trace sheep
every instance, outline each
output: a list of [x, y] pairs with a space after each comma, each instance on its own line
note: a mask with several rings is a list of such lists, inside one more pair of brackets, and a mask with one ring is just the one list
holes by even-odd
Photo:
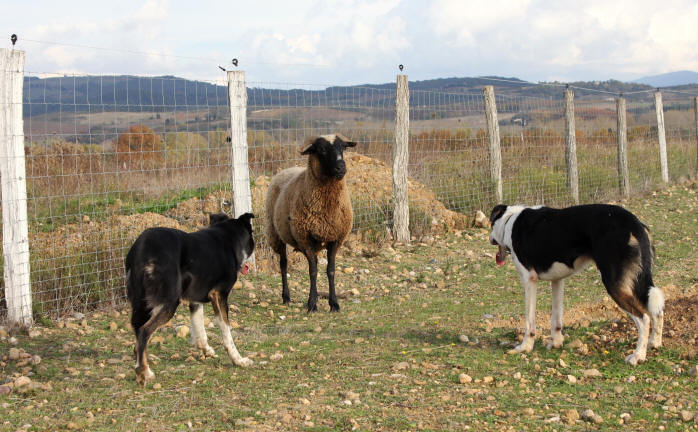
[[337, 251], [353, 227], [353, 212], [349, 195], [345, 182], [346, 164], [342, 156], [345, 148], [357, 146], [355, 142], [339, 134], [308, 138], [300, 155], [308, 155], [307, 167], [294, 167], [283, 170], [272, 178], [266, 197], [266, 237], [272, 249], [279, 256], [282, 281], [282, 299], [284, 304], [289, 304], [290, 298], [287, 276], [287, 259], [286, 244], [304, 254], [309, 263], [310, 292], [307, 304], [308, 313], [317, 311], [317, 254], [323, 249], [327, 249], [327, 274], [329, 286], [329, 303], [331, 311], [336, 312], [340, 310], [335, 291], [335, 259]]

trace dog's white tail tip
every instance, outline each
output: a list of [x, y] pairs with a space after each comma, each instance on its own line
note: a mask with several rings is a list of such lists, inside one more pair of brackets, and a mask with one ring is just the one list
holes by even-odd
[[662, 290], [656, 287], [651, 287], [648, 294], [648, 305], [647, 303], [648, 312], [653, 316], [659, 316], [663, 311], [665, 303], [665, 299]]

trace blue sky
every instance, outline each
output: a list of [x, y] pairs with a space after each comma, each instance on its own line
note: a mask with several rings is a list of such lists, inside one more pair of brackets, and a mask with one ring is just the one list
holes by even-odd
[[[10, 47], [9, 34], [18, 33], [18, 48], [26, 51], [26, 70], [35, 73], [58, 73], [170, 75], [209, 80], [224, 78], [217, 66], [229, 67], [231, 58], [237, 57], [250, 82], [294, 84], [334, 85], [393, 82], [401, 62], [411, 80], [458, 76], [501, 75], [534, 81], [630, 79], [677, 70], [698, 70], [698, 3], [694, 0], [634, 1], [620, 0], [558, 1], [539, 0], [444, 0], [240, 1], [174, 1], [162, 0], [106, 2], [90, 1], [0, 1], [0, 47]], [[65, 44], [95, 47], [100, 49], [69, 46]]]

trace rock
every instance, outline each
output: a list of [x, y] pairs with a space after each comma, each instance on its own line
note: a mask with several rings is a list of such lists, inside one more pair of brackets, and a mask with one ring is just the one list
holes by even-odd
[[13, 345], [17, 345], [18, 343], [18, 339], [17, 341], [16, 337], [13, 336], [8, 339], [9, 344]]
[[577, 338], [568, 345], [570, 347], [568, 348], [576, 349], [580, 348], [583, 344], [581, 340], [578, 338]]
[[31, 380], [29, 377], [23, 376], [19, 376], [14, 382], [14, 387], [16, 388], [20, 388], [31, 384]]
[[594, 413], [591, 409], [587, 409], [582, 413], [581, 418], [586, 421], [597, 424], [599, 424], [603, 423], [603, 418], [599, 415]]
[[318, 333], [322, 332], [322, 327], [318, 326], [317, 326], [312, 330], [316, 333]]
[[41, 357], [38, 355], [33, 355], [30, 361], [32, 365], [36, 365], [40, 364], [41, 360]]
[[76, 320], [83, 320], [85, 318], [85, 314], [79, 312], [75, 312], [74, 314], [73, 312], [73, 318]]
[[283, 354], [279, 353], [274, 353], [276, 354], [273, 354], [268, 358], [272, 361], [278, 361], [282, 359], [283, 359]]
[[470, 341], [469, 337], [466, 335], [459, 335], [458, 339], [459, 339], [460, 342], [467, 343]]
[[567, 375], [567, 379], [568, 383], [572, 384], [576, 384], [577, 382], [577, 378], [573, 375]]
[[350, 293], [354, 296], [358, 296], [360, 293], [358, 289], [354, 288], [353, 287], [350, 291]]
[[482, 380], [484, 384], [492, 383], [494, 380], [495, 379], [491, 376], [484, 376]]
[[20, 352], [19, 349], [15, 348], [10, 348], [9, 353], [9, 359], [12, 360], [19, 360], [20, 356]]
[[489, 228], [490, 224], [488, 217], [481, 211], [477, 210], [475, 214], [474, 221], [474, 223], [476, 227], [485, 228]]
[[532, 416], [536, 413], [535, 412], [532, 407], [528, 407], [523, 410], [523, 413], [528, 416]]
[[347, 391], [344, 395], [345, 398], [351, 401], [355, 401], [359, 400], [360, 396], [361, 395], [352, 391]]
[[458, 377], [459, 383], [464, 384], [472, 382], [472, 377], [464, 373], [460, 373]]
[[596, 369], [587, 369], [582, 371], [583, 376], [586, 378], [600, 377], [603, 375]]
[[627, 383], [632, 383], [636, 381], [636, 377], [633, 375], [629, 375], [631, 376], [626, 377], [624, 381]]
[[570, 425], [571, 425], [575, 424], [576, 420], [580, 420], [580, 416], [576, 409], [570, 409], [565, 411], [563, 417], [566, 423]]
[[624, 387], [622, 386], [614, 386], [613, 388], [615, 393], [619, 394], [623, 393], [624, 389]]
[[252, 290], [254, 289], [254, 285], [248, 280], [245, 279], [242, 283], [243, 287], [243, 289], [248, 290]]
[[28, 333], [29, 338], [35, 338], [40, 336], [41, 335], [41, 331], [37, 329], [30, 329]]
[[694, 416], [694, 413], [690, 411], [686, 410], [681, 410], [680, 413], [680, 417], [682, 421], [687, 422], [692, 421]]
[[517, 380], [520, 380], [522, 378], [522, 374], [519, 372], [517, 372], [513, 374], [513, 378]]
[[300, 398], [299, 401], [301, 404], [306, 405], [310, 405], [311, 401], [306, 398]]
[[694, 377], [698, 376], [698, 365], [694, 365], [689, 369], [688, 373], [689, 375]]
[[118, 329], [118, 326], [116, 322], [112, 321], [109, 325], [109, 330], [114, 331]]
[[176, 333], [177, 337], [182, 338], [187, 338], [187, 335], [188, 337], [190, 331], [189, 326], [184, 325], [180, 325], [182, 326], [177, 327]]
[[348, 274], [352, 274], [354, 271], [354, 267], [345, 267], [343, 271], [344, 271], [344, 273]]
[[79, 425], [73, 422], [69, 422], [67, 425], [67, 428], [71, 430], [79, 429]]
[[10, 335], [9, 334], [7, 330], [4, 326], [0, 326], [0, 338], [6, 338]]
[[393, 369], [397, 371], [402, 370], [406, 370], [410, 369], [410, 364], [407, 362], [403, 361], [398, 363], [393, 366]]
[[0, 396], [8, 394], [11, 392], [11, 388], [9, 386], [5, 385], [0, 385]]
[[560, 367], [565, 368], [569, 367], [568, 366], [565, 361], [561, 358], [560, 357], [559, 362]]
[[162, 388], [162, 385], [160, 383], [156, 383], [153, 385], [153, 389], [158, 390]]

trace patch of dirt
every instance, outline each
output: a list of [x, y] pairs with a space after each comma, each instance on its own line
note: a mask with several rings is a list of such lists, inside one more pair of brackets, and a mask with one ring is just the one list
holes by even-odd
[[[688, 359], [695, 359], [698, 355], [698, 294], [688, 297], [678, 297], [665, 301], [665, 315], [663, 337], [664, 345], [669, 348], [679, 349], [682, 353], [681, 357]], [[635, 325], [630, 319], [624, 319], [613, 325], [605, 326], [601, 331], [609, 340], [614, 341], [629, 338], [635, 340], [637, 333]]]
[[[684, 290], [671, 284], [662, 287], [665, 296], [664, 343], [666, 347], [684, 349], [687, 357], [692, 358], [696, 357], [698, 334], [698, 284]], [[598, 302], [581, 303], [572, 308], [564, 311], [564, 327], [588, 327], [594, 321], [611, 321], [601, 331], [609, 340], [616, 341], [629, 338], [634, 341], [637, 336], [636, 326], [625, 311], [620, 308], [609, 296], [605, 296], [602, 301]], [[537, 333], [544, 338], [548, 336], [550, 328], [550, 311], [538, 308], [536, 316]], [[492, 319], [489, 324], [490, 328], [516, 327], [516, 331], [520, 332], [523, 328], [523, 298], [521, 298], [522, 312], [519, 322], [502, 319]]]

